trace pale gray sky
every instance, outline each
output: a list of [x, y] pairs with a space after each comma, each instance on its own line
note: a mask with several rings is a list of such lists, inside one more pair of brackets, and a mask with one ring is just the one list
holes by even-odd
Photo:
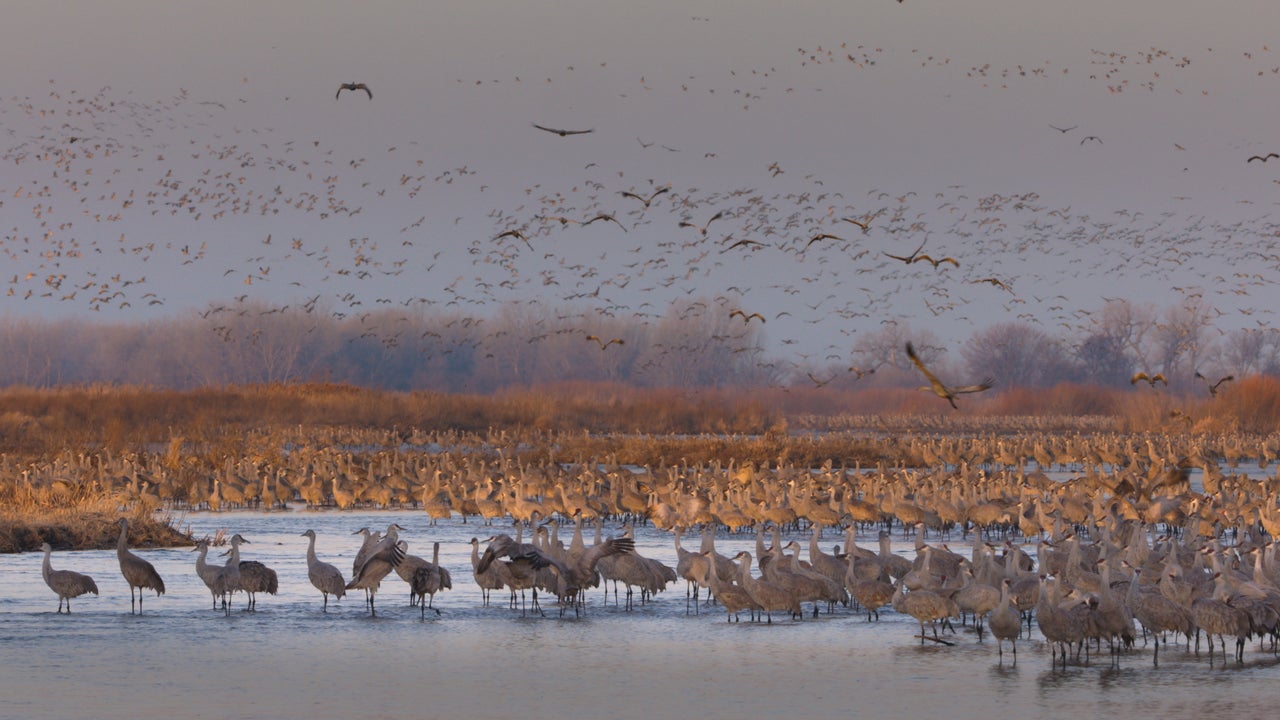
[[[297, 305], [318, 295], [330, 310], [351, 313], [394, 306], [488, 314], [508, 300], [613, 312], [645, 323], [675, 299], [700, 297], [767, 316], [766, 341], [779, 354], [848, 352], [856, 336], [896, 320], [958, 341], [997, 321], [1033, 318], [1055, 335], [1076, 331], [1106, 295], [1169, 305], [1200, 291], [1220, 311], [1221, 329], [1269, 324], [1280, 255], [1275, 208], [1280, 196], [1280, 161], [1246, 163], [1246, 157], [1280, 151], [1280, 47], [1270, 48], [1280, 11], [1270, 2], [811, 2], [41, 2], [9, 10], [1, 34], [8, 70], [1, 115], [0, 193], [5, 255], [0, 318], [91, 316], [117, 321], [171, 315], [237, 299]], [[904, 265], [882, 253], [908, 255], [924, 241], [927, 255], [956, 257], [959, 266]], [[618, 193], [671, 186], [649, 209]], [[333, 93], [347, 81], [368, 82], [374, 98]], [[623, 223], [561, 224], [547, 215], [583, 220], [611, 212]], [[562, 138], [534, 129], [533, 123], [595, 132]], [[705, 236], [677, 222], [701, 223], [722, 209]], [[530, 246], [497, 234], [519, 227]], [[1010, 284], [1012, 294], [980, 281], [988, 277]], [[842, 216], [869, 221], [865, 235]]]

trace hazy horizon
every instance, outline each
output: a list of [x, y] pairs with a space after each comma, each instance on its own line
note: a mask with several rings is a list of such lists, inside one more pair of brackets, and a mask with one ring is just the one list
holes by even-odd
[[[767, 353], [789, 359], [849, 353], [857, 338], [895, 323], [957, 343], [995, 322], [1028, 321], [1055, 335], [1084, 335], [1106, 297], [1170, 307], [1199, 300], [1214, 309], [1216, 329], [1272, 329], [1266, 293], [1280, 264], [1274, 208], [1280, 188], [1280, 159], [1245, 161], [1280, 149], [1273, 127], [1280, 54], [1268, 46], [1267, 4], [1257, 2], [1216, 9], [1194, 3], [975, 3], [937, 6], [909, 0], [902, 3], [557, 3], [553, 5], [345, 3], [44, 3], [15, 10], [5, 33], [15, 75], [4, 93], [1, 188], [7, 289], [0, 296], [2, 319], [83, 318], [139, 323], [248, 302], [329, 308], [345, 317], [399, 306], [409, 312], [490, 315], [512, 302], [652, 324], [674, 301], [699, 298], [766, 319], [760, 333]], [[372, 96], [335, 91], [345, 82], [367, 82]], [[593, 132], [559, 138], [532, 125]], [[917, 249], [945, 263], [903, 263]], [[648, 208], [622, 191], [646, 195], [665, 187]]]

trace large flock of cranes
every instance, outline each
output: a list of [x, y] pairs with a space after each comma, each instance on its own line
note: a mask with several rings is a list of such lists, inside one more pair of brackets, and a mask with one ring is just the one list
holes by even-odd
[[[1220, 327], [1270, 331], [1270, 309], [1255, 296], [1274, 284], [1279, 259], [1256, 242], [1275, 235], [1278, 225], [1266, 214], [1242, 220], [1118, 209], [1111, 213], [1086, 212], [1030, 189], [992, 192], [956, 185], [934, 188], [854, 188], [776, 160], [733, 187], [697, 187], [691, 180], [721, 160], [717, 151], [659, 177], [635, 177], [661, 142], [620, 143], [617, 128], [572, 128], [521, 121], [515, 126], [556, 146], [573, 145], [598, 162], [560, 161], [560, 177], [514, 188], [503, 183], [503, 169], [444, 163], [418, 140], [388, 145], [384, 158], [351, 152], [348, 145], [255, 125], [242, 114], [256, 101], [205, 98], [184, 89], [166, 98], [144, 101], [110, 87], [88, 92], [51, 82], [45, 96], [12, 97], [1, 112], [10, 134], [0, 157], [7, 174], [0, 184], [15, 224], [0, 244], [9, 271], [3, 302], [13, 308], [55, 304], [86, 311], [173, 307], [180, 298], [164, 280], [182, 277], [181, 292], [192, 292], [198, 278], [222, 278], [199, 309], [211, 330], [228, 339], [229, 318], [288, 311], [304, 320], [323, 314], [360, 320], [371, 337], [398, 344], [400, 323], [421, 313], [468, 314], [479, 324], [505, 304], [530, 302], [574, 318], [584, 338], [596, 317], [625, 318], [648, 327], [670, 310], [710, 319], [729, 311], [770, 324], [768, 341], [793, 356], [785, 360], [810, 369], [847, 357], [854, 334], [887, 324], [930, 323], [953, 329], [990, 318], [1020, 321], [1067, 333], [1087, 333], [1097, 321], [1099, 298], [1073, 289], [1091, 279], [1161, 291], [1163, 300], [1205, 307]], [[1089, 70], [1116, 92], [1185, 73], [1189, 56], [1153, 48], [1141, 53], [1101, 52], [1088, 56]], [[819, 65], [841, 63], [862, 74], [886, 67], [893, 50], [852, 45], [801, 49], [791, 71], [813, 75]], [[1048, 76], [1043, 65], [999, 69], [978, 63], [964, 75], [1007, 88]], [[722, 92], [757, 100], [779, 72], [741, 68]], [[379, 112], [367, 83], [345, 82], [335, 92], [341, 106], [357, 112]], [[223, 231], [202, 234], [207, 224], [220, 221], [238, 235], [244, 221], [262, 230], [228, 243]], [[762, 339], [743, 326], [728, 339], [737, 351], [750, 352]], [[1264, 47], [1242, 65], [1271, 80]], [[715, 91], [703, 79], [681, 88], [679, 97]], [[473, 79], [477, 88], [522, 83], [516, 79]], [[1044, 133], [1054, 140], [1077, 129], [1063, 123]], [[1262, 174], [1268, 154], [1240, 164]], [[1250, 271], [1205, 270], [1210, 260]], [[438, 356], [451, 350], [443, 340], [423, 351]], [[668, 145], [672, 158], [696, 155]], [[484, 330], [464, 342], [487, 343]], [[340, 95], [366, 92], [365, 102]]]
[[[1275, 539], [1280, 536], [1276, 480], [1236, 472], [1241, 462], [1273, 463], [1278, 439], [1229, 437], [1184, 446], [1167, 437], [1029, 435], [1021, 438], [940, 436], [902, 440], [921, 466], [863, 468], [684, 464], [647, 468], [575, 463], [524, 464], [505, 454], [375, 452], [360, 474], [354, 454], [298, 451], [297, 467], [228, 466], [207, 498], [186, 500], [191, 508], [270, 507], [302, 502], [321, 507], [416, 507], [433, 518], [472, 517], [487, 526], [515, 528], [471, 541], [470, 574], [488, 605], [491, 592], [508, 592], [512, 608], [544, 613], [538, 596], [554, 597], [561, 613], [586, 611], [588, 588], [624, 585], [628, 609], [681, 580], [687, 584], [686, 609], [698, 612], [712, 601], [734, 621], [744, 614], [771, 624], [776, 614], [798, 619], [851, 606], [871, 620], [886, 606], [919, 621], [921, 642], [953, 643], [939, 632], [957, 619], [971, 621], [980, 637], [987, 631], [1014, 651], [1035, 625], [1063, 664], [1094, 647], [1110, 647], [1113, 662], [1136, 643], [1156, 636], [1155, 657], [1168, 634], [1198, 644], [1204, 634], [1225, 658], [1226, 639], [1235, 640], [1234, 658], [1240, 662], [1249, 637], [1273, 641], [1280, 630], [1280, 566]], [[308, 578], [324, 599], [363, 589], [370, 614], [380, 585], [393, 571], [406, 582], [424, 617], [437, 593], [454, 587], [451, 569], [441, 566], [438, 541], [431, 560], [408, 555], [396, 523], [382, 532], [356, 531], [365, 536], [348, 581], [336, 567], [317, 559], [315, 531], [306, 531]], [[232, 536], [225, 565], [206, 563], [207, 543], [198, 543], [195, 570], [212, 594], [214, 609], [229, 613], [229, 596], [243, 590], [252, 611], [258, 592], [277, 592], [275, 572], [240, 555], [241, 535]], [[154, 567], [126, 547], [128, 524], [122, 519], [117, 555], [130, 591], [164, 593], [165, 585]], [[85, 575], [52, 568], [46, 546], [43, 576], [69, 612], [71, 599], [99, 587]], [[631, 531], [641, 521], [672, 533], [675, 563], [640, 556]], [[133, 459], [96, 464], [96, 481], [131, 464], [134, 491], [165, 481], [146, 474]], [[714, 541], [724, 532], [756, 534], [755, 550], [721, 556]], [[915, 536], [915, 553], [895, 555], [889, 541], [898, 530]], [[828, 553], [819, 545], [824, 528], [843, 529], [843, 545]], [[310, 476], [307, 486], [280, 491], [285, 477], [298, 469]], [[681, 539], [689, 530], [701, 532], [701, 547], [687, 550]], [[605, 521], [622, 522], [623, 534], [604, 538]], [[878, 549], [859, 547], [859, 532], [875, 534]], [[808, 534], [808, 547], [785, 539], [783, 532]], [[49, 483], [28, 473], [26, 481], [34, 492]], [[951, 549], [951, 537], [972, 545], [968, 554]], [[559, 537], [565, 523], [573, 524], [568, 544]], [[1045, 474], [1054, 470], [1075, 476], [1064, 481]]]

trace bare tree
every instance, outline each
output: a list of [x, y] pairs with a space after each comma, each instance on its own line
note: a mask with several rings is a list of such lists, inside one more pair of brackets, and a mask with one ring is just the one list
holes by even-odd
[[1136, 304], [1127, 299], [1107, 299], [1100, 312], [1094, 314], [1095, 321], [1092, 334], [1107, 338], [1130, 354], [1134, 364], [1144, 368], [1149, 367], [1147, 341], [1156, 328], [1156, 308], [1150, 304]]
[[967, 373], [972, 376], [998, 378], [1001, 385], [1012, 387], [1042, 387], [1072, 379], [1075, 371], [1061, 342], [1036, 326], [1019, 322], [998, 324], [977, 332], [962, 347], [961, 354], [965, 361]]
[[1158, 359], [1161, 370], [1168, 380], [1189, 383], [1202, 356], [1209, 348], [1212, 339], [1209, 333], [1213, 308], [1197, 297], [1166, 309], [1163, 322], [1157, 324], [1152, 340], [1155, 346], [1154, 357]]
[[1280, 367], [1280, 340], [1273, 329], [1243, 328], [1228, 332], [1219, 344], [1216, 360], [1218, 366], [1216, 374], [1235, 374], [1239, 376], [1271, 372]]
[[1094, 333], [1089, 335], [1075, 347], [1076, 370], [1081, 381], [1107, 386], [1120, 387], [1127, 385], [1133, 372], [1134, 362], [1126, 352], [1119, 338], [1101, 333]]
[[[915, 331], [905, 322], [888, 322], [874, 332], [859, 335], [853, 346], [853, 365], [865, 369], [876, 369], [878, 379], [897, 374], [903, 382], [918, 380], [915, 369], [905, 353], [906, 342], [911, 339], [917, 352], [924, 362], [932, 368], [939, 363], [944, 353], [945, 347], [935, 334], [927, 330]], [[882, 375], [878, 372], [880, 368], [894, 368], [900, 372]]]

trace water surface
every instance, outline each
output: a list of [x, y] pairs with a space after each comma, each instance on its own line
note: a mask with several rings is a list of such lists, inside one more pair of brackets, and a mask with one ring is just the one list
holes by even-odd
[[[199, 514], [185, 518], [198, 536], [225, 528], [249, 538], [242, 555], [276, 568], [281, 582], [278, 596], [260, 595], [257, 613], [244, 612], [244, 596], [236, 595], [231, 618], [211, 609], [211, 596], [194, 572], [195, 554], [185, 549], [138, 550], [166, 578], [166, 596], [147, 595], [142, 616], [130, 615], [128, 593], [113, 551], [55, 552], [53, 565], [94, 575], [103, 595], [76, 598], [71, 616], [55, 614], [57, 599], [40, 578], [41, 553], [0, 556], [0, 717], [7, 718], [385, 718], [432, 717], [501, 718], [799, 717], [816, 718], [941, 716], [951, 718], [1098, 716], [1124, 707], [1148, 717], [1267, 716], [1273, 705], [1271, 686], [1280, 675], [1274, 655], [1250, 643], [1243, 665], [1215, 663], [1180, 649], [1162, 651], [1160, 667], [1153, 667], [1150, 650], [1140, 647], [1111, 669], [1107, 660], [1054, 670], [1040, 637], [1020, 643], [1019, 660], [998, 662], [994, 643], [962, 627], [952, 647], [919, 643], [915, 621], [886, 609], [877, 624], [847, 609], [797, 622], [775, 617], [774, 624], [730, 623], [716, 607], [688, 616], [683, 581], [631, 613], [592, 590], [585, 616], [561, 618], [549, 602], [546, 618], [508, 609], [503, 592], [486, 608], [471, 577], [469, 538], [508, 530], [452, 520], [433, 526], [423, 513], [298, 512]], [[361, 526], [383, 529], [392, 521], [402, 524], [411, 553], [430, 557], [431, 543], [438, 540], [455, 588], [435, 596], [441, 616], [408, 607], [408, 587], [393, 574], [383, 582], [374, 619], [358, 593], [321, 610], [321, 597], [306, 578], [304, 529], [316, 529], [318, 555], [349, 576]], [[640, 553], [675, 565], [671, 534], [640, 527], [636, 539]], [[725, 554], [754, 549], [754, 536], [719, 537], [716, 547]], [[824, 550], [843, 540], [831, 534], [822, 541]], [[896, 540], [895, 550], [910, 552], [910, 541]], [[874, 546], [873, 533], [858, 540]]]

